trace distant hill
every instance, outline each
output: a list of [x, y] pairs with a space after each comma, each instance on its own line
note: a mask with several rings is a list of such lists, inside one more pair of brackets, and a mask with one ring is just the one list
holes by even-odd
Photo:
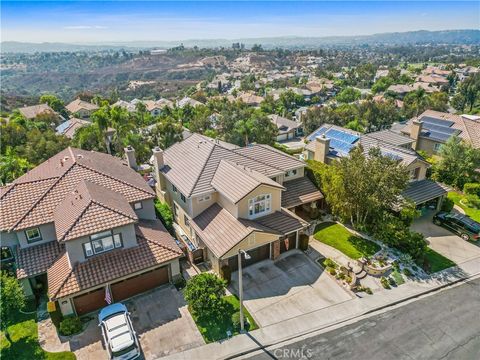
[[306, 37], [280, 37], [233, 39], [195, 39], [180, 41], [147, 41], [123, 42], [104, 44], [79, 44], [57, 43], [39, 43], [5, 42], [0, 43], [3, 52], [23, 52], [27, 53], [40, 52], [82, 51], [129, 50], [134, 50], [158, 48], [169, 48], [182, 44], [187, 47], [197, 46], [206, 48], [221, 47], [230, 47], [232, 43], [239, 42], [249, 47], [255, 44], [260, 44], [266, 49], [278, 47], [294, 49], [312, 49], [322, 47], [373, 45], [398, 45], [421, 44], [445, 44], [480, 45], [480, 30], [468, 29], [462, 30], [427, 31], [424, 30], [405, 32], [372, 34], [374, 35], [352, 36]]

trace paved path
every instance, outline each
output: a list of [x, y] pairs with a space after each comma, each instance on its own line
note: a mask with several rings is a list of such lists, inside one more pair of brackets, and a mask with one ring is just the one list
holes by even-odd
[[375, 295], [363, 298], [358, 298], [308, 313], [285, 321], [261, 328], [250, 333], [236, 336], [226, 341], [213, 343], [197, 348], [170, 356], [169, 359], [222, 359], [234, 356], [241, 353], [254, 351], [262, 346], [268, 346], [292, 339], [336, 324], [356, 318], [383, 307], [421, 295], [445, 285], [480, 273], [480, 257], [461, 263], [459, 267], [451, 268], [438, 273], [433, 276], [422, 281], [407, 283], [390, 290], [382, 290]]
[[358, 360], [425, 359], [477, 360], [480, 353], [480, 279], [435, 294], [419, 300], [329, 332], [317, 334], [282, 346], [269, 348], [249, 358], [257, 360], [276, 358], [300, 359], [302, 354], [304, 359], [354, 359]]

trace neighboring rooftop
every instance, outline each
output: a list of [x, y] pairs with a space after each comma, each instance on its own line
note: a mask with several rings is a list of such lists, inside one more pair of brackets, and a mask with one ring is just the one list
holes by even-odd
[[360, 138], [360, 133], [334, 125], [328, 124], [324, 124], [308, 136], [307, 139], [309, 142], [305, 148], [310, 151], [315, 152], [315, 142], [317, 137], [323, 135], [330, 140], [330, 149], [329, 156], [338, 157], [343, 157], [348, 155], [351, 150], [355, 147], [357, 142]]
[[84, 101], [80, 99], [75, 99], [67, 105], [65, 107], [69, 112], [73, 114], [81, 110], [94, 111], [100, 108], [96, 105], [89, 102]]
[[86, 120], [75, 118], [71, 118], [58, 126], [57, 125], [56, 130], [57, 134], [64, 135], [69, 138], [71, 139], [73, 138], [75, 133], [79, 128], [93, 124], [91, 122]]
[[415, 141], [407, 136], [405, 136], [397, 133], [389, 129], [387, 129], [366, 134], [365, 136], [393, 145], [402, 147], [409, 146]]
[[300, 124], [294, 121], [280, 116], [275, 114], [273, 114], [268, 116], [272, 122], [272, 123], [276, 125], [280, 134], [284, 134], [296, 129], [301, 126], [300, 125]]
[[419, 181], [414, 181], [409, 183], [407, 188], [402, 194], [403, 197], [408, 199], [412, 201], [417, 204], [420, 204], [434, 199], [446, 194], [450, 189], [443, 185], [434, 181], [427, 179]]
[[18, 110], [22, 116], [23, 116], [27, 119], [33, 119], [42, 114], [55, 114], [55, 111], [47, 104], [38, 104], [40, 105], [26, 106], [18, 109]]

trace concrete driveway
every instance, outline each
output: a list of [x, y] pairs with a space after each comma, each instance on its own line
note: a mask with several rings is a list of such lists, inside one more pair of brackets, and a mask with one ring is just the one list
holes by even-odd
[[[353, 295], [339, 285], [316, 264], [304, 254], [296, 249], [283, 254], [276, 261], [265, 260], [245, 268], [243, 272], [244, 300], [244, 305], [259, 325], [263, 327], [269, 325], [323, 308], [352, 299]], [[238, 295], [238, 272], [233, 272], [230, 290]]]
[[423, 234], [428, 242], [430, 247], [434, 250], [458, 264], [462, 263], [475, 258], [480, 257], [480, 245], [472, 242], [466, 241], [448, 230], [442, 227], [436, 225], [432, 223], [433, 214], [415, 220], [411, 227], [412, 230]]
[[[172, 286], [159, 288], [126, 301], [125, 303], [131, 314], [133, 325], [139, 337], [141, 348], [146, 359], [157, 358], [206, 344], [205, 343], [188, 310], [182, 295]], [[96, 318], [90, 322], [86, 331], [79, 335], [74, 337], [70, 342], [71, 351], [75, 351], [78, 360], [89, 359], [96, 360], [107, 359], [107, 353], [102, 346], [100, 329], [98, 328]]]

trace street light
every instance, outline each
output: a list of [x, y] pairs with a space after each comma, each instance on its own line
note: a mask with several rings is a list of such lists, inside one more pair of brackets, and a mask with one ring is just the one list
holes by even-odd
[[238, 254], [238, 260], [239, 272], [238, 270], [239, 278], [239, 290], [240, 312], [240, 323], [241, 327], [240, 332], [243, 333], [244, 331], [244, 324], [243, 303], [243, 292], [242, 271], [242, 253], [247, 261], [248, 260], [252, 258], [251, 257], [246, 251], [239, 249]]

